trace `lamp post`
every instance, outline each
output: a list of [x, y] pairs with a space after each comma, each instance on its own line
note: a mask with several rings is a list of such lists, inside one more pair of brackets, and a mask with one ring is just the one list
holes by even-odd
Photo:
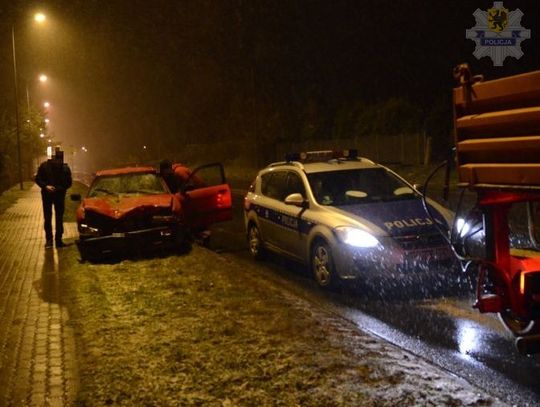
[[21, 158], [20, 132], [19, 117], [19, 108], [18, 104], [19, 100], [18, 93], [16, 53], [15, 36], [15, 29], [13, 24], [12, 26], [12, 41], [13, 63], [14, 82], [15, 102], [15, 108], [16, 130], [17, 151], [18, 167], [18, 173], [20, 189], [23, 189], [22, 165]]
[[[22, 163], [21, 156], [20, 133], [19, 103], [18, 84], [16, 53], [15, 30], [15, 25], [13, 24], [11, 28], [12, 43], [13, 65], [14, 90], [15, 100], [15, 109], [16, 131], [17, 150], [18, 170], [18, 175], [20, 188], [22, 191], [23, 187]], [[45, 21], [45, 14], [39, 13], [34, 16], [35, 22], [41, 23]]]
[[[30, 99], [29, 84], [27, 79], [26, 81], [26, 96], [27, 108], [27, 112], [30, 112]], [[43, 83], [47, 82], [48, 78], [47, 75], [43, 74], [40, 74], [38, 78], [39, 82]]]

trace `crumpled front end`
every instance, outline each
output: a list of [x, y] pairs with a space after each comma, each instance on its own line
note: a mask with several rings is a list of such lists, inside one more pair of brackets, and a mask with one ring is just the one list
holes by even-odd
[[138, 208], [118, 218], [114, 218], [91, 210], [86, 210], [84, 218], [78, 223], [79, 237], [77, 244], [83, 258], [98, 258], [116, 254], [134, 254], [144, 251], [177, 247], [185, 240], [186, 232], [184, 227], [177, 216], [173, 215], [170, 208], [156, 207], [154, 208]]

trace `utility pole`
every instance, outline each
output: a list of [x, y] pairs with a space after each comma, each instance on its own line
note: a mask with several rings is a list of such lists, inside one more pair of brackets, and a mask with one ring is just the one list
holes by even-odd
[[21, 156], [20, 133], [19, 112], [19, 108], [18, 104], [19, 100], [18, 93], [18, 88], [16, 56], [15, 35], [15, 29], [13, 24], [12, 27], [12, 40], [13, 62], [14, 81], [15, 103], [16, 132], [17, 149], [18, 167], [18, 172], [20, 188], [22, 191], [23, 187], [22, 167]]

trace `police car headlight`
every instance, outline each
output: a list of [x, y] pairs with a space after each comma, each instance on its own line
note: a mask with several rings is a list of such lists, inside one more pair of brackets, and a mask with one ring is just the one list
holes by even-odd
[[350, 227], [342, 226], [344, 227], [337, 227], [335, 231], [337, 235], [342, 242], [347, 244], [351, 246], [365, 248], [371, 248], [377, 246], [379, 242], [376, 237], [367, 232], [363, 230]]
[[470, 232], [471, 228], [471, 226], [462, 218], [458, 218], [456, 221], [456, 230], [460, 237], [464, 237]]

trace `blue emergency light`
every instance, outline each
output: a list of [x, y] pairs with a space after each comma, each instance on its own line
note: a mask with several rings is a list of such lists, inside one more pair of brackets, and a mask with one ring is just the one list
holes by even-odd
[[358, 158], [358, 149], [346, 149], [344, 150], [326, 150], [303, 152], [289, 153], [285, 155], [285, 161], [289, 162], [293, 161], [308, 162], [327, 161], [333, 159], [343, 159], [354, 160]]

